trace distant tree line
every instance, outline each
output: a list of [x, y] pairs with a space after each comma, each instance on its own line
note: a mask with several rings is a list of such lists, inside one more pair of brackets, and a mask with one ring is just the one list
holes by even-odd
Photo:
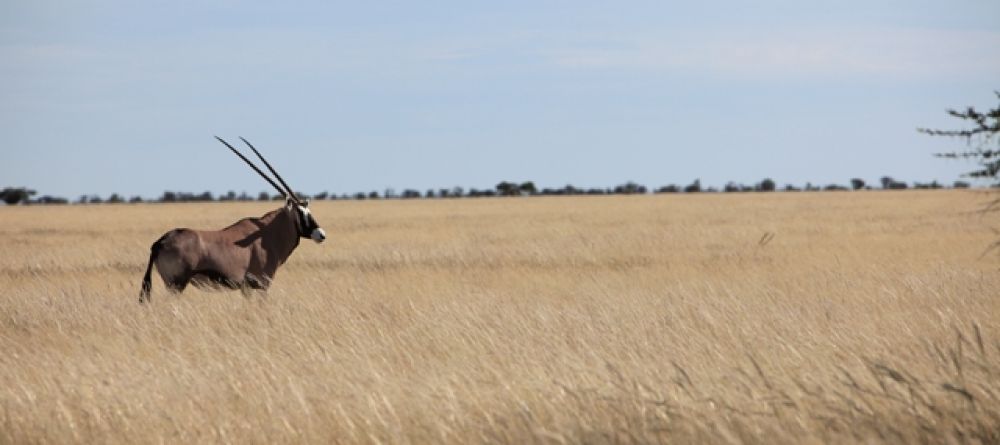
[[[822, 185], [807, 183], [802, 187], [790, 184], [779, 187], [773, 179], [766, 178], [754, 184], [742, 184], [730, 181], [720, 188], [703, 186], [698, 178], [688, 185], [669, 184], [653, 189], [631, 181], [608, 188], [584, 188], [568, 185], [557, 188], [538, 188], [533, 181], [518, 182], [502, 181], [491, 189], [464, 188], [460, 187], [429, 189], [422, 192], [416, 189], [406, 189], [398, 193], [393, 189], [343, 194], [324, 192], [313, 195], [297, 192], [300, 197], [315, 200], [431, 199], [530, 196], [628, 195], [675, 193], [711, 193], [824, 191], [930, 189], [953, 188], [957, 189], [970, 188], [970, 183], [963, 181], [954, 181], [949, 187], [936, 181], [907, 183], [888, 176], [881, 177], [876, 188], [860, 178], [851, 178], [849, 185], [831, 184]], [[284, 199], [281, 195], [263, 192], [253, 195], [232, 191], [216, 196], [208, 191], [197, 193], [174, 191], [165, 191], [158, 198], [148, 199], [137, 196], [127, 197], [114, 193], [105, 198], [97, 195], [82, 195], [72, 203], [81, 204], [108, 204], [149, 202], [160, 203], [249, 201], [272, 201]], [[35, 198], [37, 191], [22, 187], [7, 187], [0, 191], [0, 200], [9, 205], [22, 204], [70, 204], [68, 199], [46, 195]]]
[[[610, 188], [580, 188], [570, 185], [559, 188], [537, 188], [533, 181], [517, 182], [502, 181], [492, 189], [481, 190], [473, 188], [467, 191], [461, 187], [429, 189], [422, 193], [415, 189], [406, 189], [400, 194], [389, 188], [381, 194], [377, 191], [338, 195], [333, 193], [324, 192], [311, 196], [297, 192], [301, 197], [319, 200], [354, 199], [415, 199], [481, 197], [641, 194], [651, 193], [647, 187], [630, 181]], [[969, 106], [963, 111], [947, 109], [948, 114], [971, 126], [965, 128], [949, 130], [918, 128], [920, 133], [963, 139], [970, 148], [966, 150], [938, 153], [938, 157], [970, 159], [978, 163], [978, 168], [963, 175], [968, 177], [994, 180], [993, 187], [1000, 187], [1000, 105], [981, 111]], [[669, 184], [653, 189], [652, 193], [773, 192], [779, 189], [774, 179], [766, 178], [753, 185], [728, 182], [720, 189], [713, 187], [703, 188], [698, 178], [688, 185]], [[195, 193], [166, 191], [159, 197], [148, 202], [163, 202], [269, 201], [283, 199], [280, 195], [261, 192], [254, 197], [244, 192], [239, 194], [233, 191], [216, 197], [210, 192]], [[0, 190], [0, 200], [8, 205], [25, 204], [68, 204], [67, 198], [44, 195], [33, 199], [37, 191], [23, 187], [8, 187]], [[780, 190], [790, 192], [805, 191], [826, 191], [871, 190], [875, 188], [860, 178], [851, 178], [848, 186], [837, 184], [822, 185], [807, 183], [802, 187], [786, 183]], [[82, 195], [75, 202], [80, 204], [119, 203], [137, 203], [147, 201], [139, 196], [125, 197], [115, 193], [105, 199], [97, 195]], [[911, 188], [909, 184], [889, 176], [880, 177], [879, 185], [882, 190], [901, 190]], [[947, 187], [935, 181], [927, 183], [913, 182], [912, 189], [939, 189]], [[970, 183], [963, 181], [955, 181], [950, 186], [957, 189], [970, 188]], [[993, 204], [1000, 209], [1000, 199]], [[1000, 90], [994, 93], [1000, 100]]]

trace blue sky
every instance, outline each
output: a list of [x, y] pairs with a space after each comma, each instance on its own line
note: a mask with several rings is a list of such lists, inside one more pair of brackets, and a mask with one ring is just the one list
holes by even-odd
[[247, 3], [232, 1], [88, 2], [44, 0], [0, 3], [0, 185], [29, 186], [42, 193], [74, 198], [81, 194], [159, 196], [164, 190], [256, 193], [269, 187], [211, 137], [246, 137], [265, 153], [294, 188], [309, 193], [462, 186], [488, 189], [501, 180], [533, 180], [540, 186], [608, 187], [631, 180], [651, 186], [700, 180], [717, 187], [730, 180], [750, 184], [768, 176], [780, 183], [845, 183], [852, 177], [951, 182], [972, 165], [933, 158], [931, 153], [962, 147], [961, 142], [919, 135], [915, 127], [953, 127], [945, 107], [995, 106], [994, 90], [1000, 89], [1000, 1], [927, 1], [595, 2], [569, 1], [449, 2], [345, 2]]

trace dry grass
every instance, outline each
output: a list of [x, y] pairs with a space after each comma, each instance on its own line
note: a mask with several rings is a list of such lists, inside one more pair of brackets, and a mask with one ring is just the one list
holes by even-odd
[[987, 197], [968, 191], [560, 198], [316, 203], [314, 212], [331, 237], [325, 245], [302, 244], [283, 269], [267, 299], [244, 299], [239, 292], [167, 294], [156, 276], [152, 306], [135, 303], [150, 243], [172, 227], [220, 228], [240, 217], [265, 213], [272, 205], [240, 204], [0, 208], [0, 443], [380, 442], [393, 443], [644, 443], [1000, 442], [1000, 275], [995, 257], [979, 258], [992, 239], [991, 218], [972, 213]]

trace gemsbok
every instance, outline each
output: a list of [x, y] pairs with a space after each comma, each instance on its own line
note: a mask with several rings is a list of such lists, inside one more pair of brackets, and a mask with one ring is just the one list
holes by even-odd
[[288, 258], [299, 244], [300, 238], [308, 238], [320, 244], [326, 239], [325, 231], [318, 226], [308, 208], [308, 202], [300, 199], [262, 155], [244, 138], [240, 138], [259, 158], [279, 182], [280, 186], [240, 152], [217, 135], [216, 138], [257, 172], [285, 197], [285, 205], [258, 217], [244, 218], [221, 230], [210, 231], [179, 228], [169, 231], [153, 243], [139, 298], [140, 304], [150, 300], [151, 274], [154, 263], [168, 290], [174, 293], [182, 292], [189, 283], [199, 287], [241, 289], [246, 296], [253, 290], [266, 291], [274, 279], [277, 270]]

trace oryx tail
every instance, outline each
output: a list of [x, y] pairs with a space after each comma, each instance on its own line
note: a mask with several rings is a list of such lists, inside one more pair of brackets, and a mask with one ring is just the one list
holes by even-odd
[[162, 242], [169, 236], [171, 232], [168, 232], [151, 245], [150, 252], [150, 256], [148, 265], [143, 278], [139, 300], [140, 303], [148, 301], [150, 297], [151, 287], [151, 274], [153, 266], [160, 253], [162, 246]]

